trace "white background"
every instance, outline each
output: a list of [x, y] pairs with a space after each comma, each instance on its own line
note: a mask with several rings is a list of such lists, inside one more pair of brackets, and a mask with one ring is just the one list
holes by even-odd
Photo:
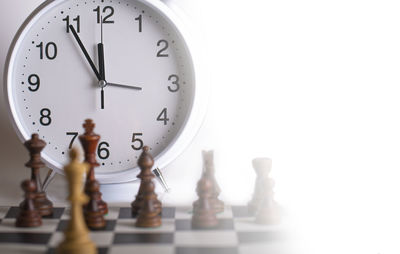
[[[220, 196], [228, 203], [245, 204], [251, 195], [255, 175], [251, 167], [251, 159], [260, 155], [273, 158], [273, 176], [276, 181], [276, 198], [291, 214], [300, 245], [308, 249], [310, 253], [399, 253], [400, 218], [400, 116], [400, 4], [396, 1], [349, 0], [316, 1], [202, 0], [169, 0], [169, 4], [177, 5], [193, 22], [206, 52], [212, 90], [208, 114], [199, 134], [189, 148], [163, 172], [173, 191], [163, 199], [168, 203], [190, 203], [195, 197], [194, 189], [201, 170], [201, 149], [215, 149], [217, 176], [223, 192]], [[13, 131], [7, 115], [2, 96], [0, 115], [0, 156], [2, 175], [0, 179], [1, 204], [17, 203], [21, 194], [19, 182], [30, 175], [23, 165], [28, 157]], [[0, 11], [0, 62], [2, 66], [12, 37], [29, 12], [42, 1], [32, 0], [2, 0]], [[103, 187], [104, 198], [111, 202], [131, 201], [136, 190], [136, 184]], [[58, 177], [50, 187], [49, 194], [57, 203], [64, 200], [64, 181]]]

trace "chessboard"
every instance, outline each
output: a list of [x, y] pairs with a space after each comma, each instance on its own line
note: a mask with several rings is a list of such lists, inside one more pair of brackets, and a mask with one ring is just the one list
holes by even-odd
[[[157, 228], [138, 228], [134, 226], [136, 219], [132, 216], [130, 207], [110, 207], [108, 213], [105, 217], [107, 223], [104, 229], [90, 232], [91, 239], [97, 246], [99, 254], [121, 254], [125, 253], [164, 254], [263, 254], [269, 253], [280, 254], [287, 253], [289, 243], [283, 226], [271, 226], [256, 224], [253, 216], [249, 214], [246, 206], [226, 206], [224, 212], [218, 214], [219, 223], [217, 227], [212, 229], [192, 229], [191, 225], [192, 207], [179, 207], [167, 206], [162, 208], [162, 226]], [[63, 238], [63, 233], [68, 223], [70, 209], [62, 207], [55, 207], [53, 215], [48, 217], [43, 217], [43, 225], [36, 228], [15, 228], [15, 221], [19, 211], [19, 207], [0, 207], [0, 253], [55, 253], [55, 248]]]

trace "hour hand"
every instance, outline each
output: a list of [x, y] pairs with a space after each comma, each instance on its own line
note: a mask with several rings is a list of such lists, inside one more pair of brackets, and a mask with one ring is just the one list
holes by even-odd
[[80, 38], [75, 29], [73, 25], [70, 25], [69, 27], [72, 32], [73, 35], [77, 42], [85, 57], [92, 69], [94, 73], [98, 80], [101, 80], [101, 77], [95, 65], [89, 55]]
[[104, 53], [104, 47], [103, 43], [99, 43], [98, 46], [98, 47], [99, 67], [101, 80], [100, 79], [99, 83], [101, 87], [101, 109], [104, 109], [104, 96], [105, 98], [104, 91], [104, 86], [106, 86], [102, 84], [106, 84], [105, 77], [105, 72]]
[[104, 47], [103, 43], [99, 43], [98, 45], [98, 49], [99, 65], [99, 72], [101, 79], [101, 80], [105, 80], [105, 68], [104, 51]]

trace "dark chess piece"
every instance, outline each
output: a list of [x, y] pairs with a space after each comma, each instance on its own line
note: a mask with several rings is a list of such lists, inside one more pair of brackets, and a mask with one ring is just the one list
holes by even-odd
[[211, 199], [213, 194], [213, 184], [211, 180], [203, 175], [201, 179], [198, 182], [196, 190], [199, 198], [195, 203], [194, 201], [192, 220], [192, 227], [196, 229], [211, 228], [218, 226], [218, 221], [214, 210], [211, 203]]
[[[85, 156], [85, 160], [89, 165], [89, 171], [87, 174], [85, 185], [85, 193], [89, 194], [89, 186], [91, 181], [96, 181], [94, 172], [94, 168], [99, 166], [96, 160], [96, 149], [100, 138], [101, 137], [93, 132], [95, 125], [91, 119], [86, 119], [83, 125], [85, 132], [84, 134], [79, 136], [80, 141], [84, 150]], [[99, 191], [97, 191], [96, 195], [94, 195], [96, 201], [99, 209], [103, 215], [108, 213], [108, 208], [107, 204], [102, 199], [102, 193]]]
[[161, 226], [162, 222], [161, 220], [159, 202], [156, 195], [154, 191], [155, 187], [154, 183], [150, 180], [144, 182], [143, 193], [143, 201], [142, 206], [139, 210], [137, 220], [135, 224], [136, 227], [157, 227]]
[[31, 168], [31, 180], [35, 182], [36, 186], [36, 191], [34, 201], [35, 206], [38, 210], [41, 216], [48, 216], [53, 214], [53, 205], [51, 201], [47, 198], [46, 194], [42, 189], [42, 185], [40, 177], [40, 171], [39, 173], [40, 168], [44, 167], [45, 165], [41, 160], [41, 156], [40, 154], [46, 145], [45, 141], [39, 139], [39, 134], [32, 134], [31, 139], [23, 143], [28, 150], [30, 154], [30, 160], [24, 166]]
[[[132, 211], [132, 215], [134, 216], [138, 215], [140, 209], [143, 205], [145, 193], [145, 188], [147, 183], [152, 181], [155, 176], [151, 170], [154, 164], [154, 160], [149, 152], [149, 147], [144, 145], [143, 150], [138, 160], [138, 165], [140, 169], [140, 173], [137, 177], [141, 180], [138, 192], [135, 199], [131, 204]], [[157, 210], [159, 215], [161, 212], [161, 207], [162, 205], [160, 201], [156, 198], [154, 205]], [[154, 193], [154, 188], [153, 191]]]
[[[210, 202], [212, 207], [216, 213], [219, 213], [224, 211], [224, 202], [218, 199], [218, 197], [221, 191], [219, 186], [215, 178], [215, 173], [214, 158], [213, 151], [203, 151], [203, 176], [207, 178], [211, 181], [212, 185], [212, 194], [210, 198]], [[199, 204], [196, 202], [193, 204], [195, 208]]]
[[23, 202], [22, 202], [20, 206], [20, 210], [15, 223], [16, 227], [37, 227], [42, 225], [42, 222], [41, 217], [39, 212], [36, 207], [35, 209], [34, 201], [36, 190], [37, 190], [35, 182], [31, 180], [26, 180], [22, 182], [21, 186], [25, 194], [24, 196], [25, 198]]
[[84, 210], [84, 215], [87, 226], [91, 229], [101, 229], [105, 227], [106, 226], [106, 222], [102, 213], [98, 207], [97, 202], [97, 195], [99, 195], [99, 187], [100, 187], [97, 181], [91, 181], [88, 185], [87, 192], [88, 190], [89, 201], [85, 207]]

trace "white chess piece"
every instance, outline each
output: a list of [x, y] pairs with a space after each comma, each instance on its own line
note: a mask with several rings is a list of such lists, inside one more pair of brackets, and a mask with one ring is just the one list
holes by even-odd
[[274, 199], [274, 193], [273, 189], [275, 185], [275, 181], [271, 178], [267, 177], [263, 179], [262, 191], [263, 193], [261, 201], [256, 213], [256, 223], [263, 224], [278, 224], [280, 221], [280, 213], [279, 208], [277, 204]]
[[255, 183], [255, 186], [253, 196], [251, 200], [248, 204], [248, 208], [250, 213], [254, 214], [257, 211], [264, 199], [264, 187], [268, 187], [269, 186], [264, 186], [269, 180], [267, 179], [273, 180], [269, 178], [269, 174], [271, 171], [272, 164], [272, 160], [268, 158], [257, 158], [253, 159], [252, 164], [257, 176]]

